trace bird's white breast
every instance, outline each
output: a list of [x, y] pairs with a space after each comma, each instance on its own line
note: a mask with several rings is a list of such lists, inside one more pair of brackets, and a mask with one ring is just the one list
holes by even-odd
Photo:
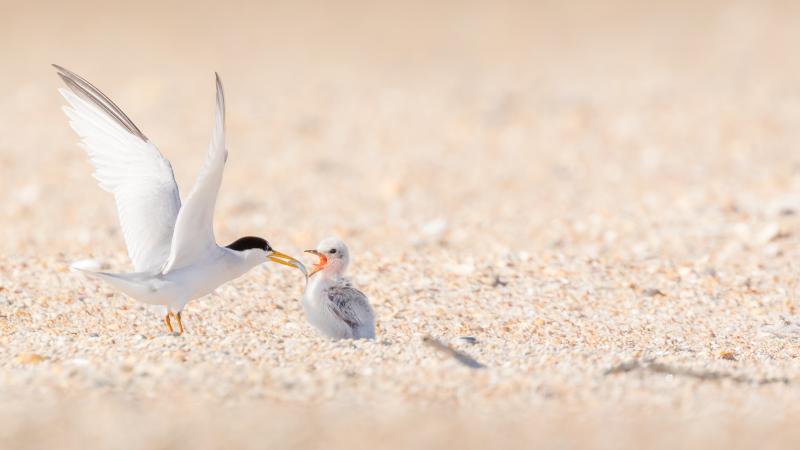
[[334, 280], [320, 276], [311, 280], [302, 300], [302, 304], [308, 320], [311, 324], [319, 330], [322, 334], [332, 338], [340, 339], [353, 337], [351, 328], [338, 317], [334, 314], [327, 304], [328, 300], [327, 291], [330, 287], [336, 284], [336, 280]]
[[253, 267], [253, 263], [241, 257], [234, 252], [221, 248], [211, 258], [196, 264], [170, 272], [163, 275], [164, 280], [173, 286], [175, 290], [171, 296], [175, 297], [184, 302], [210, 294], [219, 286], [244, 274]]

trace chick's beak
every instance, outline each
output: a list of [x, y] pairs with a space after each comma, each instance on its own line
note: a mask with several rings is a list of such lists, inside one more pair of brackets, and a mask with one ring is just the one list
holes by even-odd
[[312, 250], [305, 250], [306, 253], [309, 253], [319, 257], [319, 262], [314, 265], [311, 271], [307, 276], [310, 277], [321, 270], [325, 268], [328, 262], [327, 257], [323, 254], [315, 250], [311, 249]]
[[281, 252], [273, 250], [267, 257], [267, 259], [273, 262], [277, 263], [291, 267], [297, 268], [305, 274], [307, 274], [307, 270], [303, 264], [299, 261], [292, 257]]

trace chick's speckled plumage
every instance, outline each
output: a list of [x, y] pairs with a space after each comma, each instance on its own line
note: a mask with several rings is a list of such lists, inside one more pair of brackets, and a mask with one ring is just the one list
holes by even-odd
[[320, 257], [320, 262], [315, 267], [317, 271], [312, 274], [302, 300], [303, 307], [308, 320], [321, 334], [336, 339], [371, 339], [375, 337], [375, 324], [374, 313], [365, 294], [353, 287], [351, 281], [343, 275], [349, 263], [349, 250], [343, 241], [337, 238], [326, 238], [312, 252]]

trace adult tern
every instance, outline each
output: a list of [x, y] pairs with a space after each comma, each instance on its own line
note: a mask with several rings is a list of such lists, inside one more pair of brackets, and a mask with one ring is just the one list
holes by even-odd
[[375, 322], [374, 313], [365, 294], [353, 287], [351, 281], [343, 275], [349, 264], [349, 250], [340, 238], [331, 237], [321, 241], [315, 249], [305, 251], [319, 257], [319, 261], [309, 274], [309, 281], [302, 299], [302, 304], [309, 322], [323, 335], [336, 339], [357, 339], [364, 338], [373, 339], [375, 335]]
[[85, 272], [106, 282], [118, 290], [143, 303], [165, 306], [164, 322], [170, 332], [174, 332], [171, 317], [175, 317], [180, 334], [184, 332], [181, 314], [188, 301], [210, 294], [217, 287], [242, 275], [267, 260], [306, 271], [299, 261], [272, 248], [265, 238], [244, 237], [223, 248], [216, 243], [213, 227], [213, 213], [228, 154], [225, 144], [225, 102], [221, 79], [216, 75], [216, 119], [209, 150], [192, 190], [182, 203], [170, 163], [119, 107], [104, 94], [85, 79], [62, 67], [54, 65], [67, 87], [58, 90], [70, 105], [63, 108], [89, 157], [95, 169], [94, 175], [101, 188], [114, 195], [124, 238], [134, 269], [132, 273]]

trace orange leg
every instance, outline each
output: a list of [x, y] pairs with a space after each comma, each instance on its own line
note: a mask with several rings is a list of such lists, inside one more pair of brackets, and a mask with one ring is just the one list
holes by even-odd
[[174, 331], [170, 318], [170, 317], [172, 313], [168, 311], [164, 318], [164, 321], [170, 333], [173, 333]]
[[179, 333], [181, 336], [184, 332], [184, 328], [182, 322], [181, 316], [181, 312], [179, 312], [174, 315], [176, 316], [179, 329]]

